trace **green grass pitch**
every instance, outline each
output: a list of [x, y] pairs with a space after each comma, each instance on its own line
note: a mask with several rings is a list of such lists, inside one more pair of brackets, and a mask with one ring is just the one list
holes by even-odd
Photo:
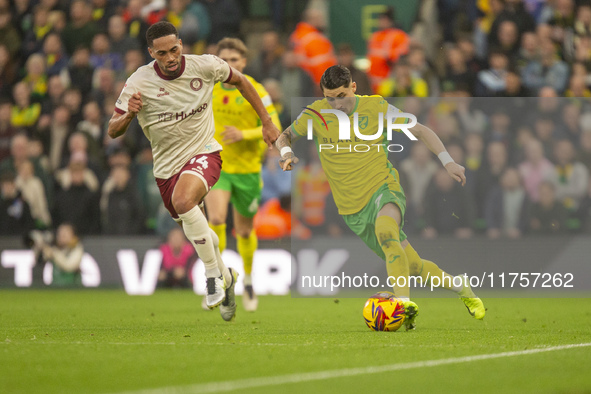
[[[416, 300], [420, 307], [417, 330], [413, 332], [375, 333], [366, 328], [362, 316], [363, 299], [298, 299], [288, 297], [260, 297], [259, 311], [247, 314], [239, 307], [237, 319], [229, 324], [221, 320], [218, 311], [206, 312], [200, 309], [201, 298], [188, 291], [159, 291], [149, 297], [131, 297], [118, 290], [0, 290], [0, 392], [5, 393], [175, 393], [206, 392], [299, 393], [422, 392], [477, 393], [591, 393], [591, 347], [578, 347], [538, 353], [426, 366], [418, 362], [455, 359], [459, 357], [494, 354], [570, 344], [591, 343], [591, 310], [588, 299], [532, 299], [489, 298], [484, 300], [488, 311], [484, 322], [471, 319], [460, 300], [448, 298], [425, 298]], [[370, 374], [367, 368], [384, 366], [390, 370]], [[278, 386], [284, 375], [291, 375], [290, 382]]]

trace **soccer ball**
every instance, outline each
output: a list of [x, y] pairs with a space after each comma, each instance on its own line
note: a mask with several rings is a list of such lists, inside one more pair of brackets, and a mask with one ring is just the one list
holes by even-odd
[[380, 292], [371, 296], [366, 302], [363, 311], [363, 315], [366, 323], [369, 328], [374, 331], [396, 331], [401, 327], [405, 319], [405, 310], [401, 301], [397, 299], [393, 293], [389, 292]]

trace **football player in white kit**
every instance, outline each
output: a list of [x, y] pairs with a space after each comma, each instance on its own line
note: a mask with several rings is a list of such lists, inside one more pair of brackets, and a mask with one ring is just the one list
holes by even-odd
[[108, 125], [108, 135], [114, 139], [124, 134], [132, 120], [137, 116], [140, 125], [151, 144], [154, 160], [154, 173], [165, 205], [174, 219], [179, 223], [204, 263], [207, 280], [206, 300], [208, 307], [213, 308], [219, 305], [222, 318], [228, 321], [234, 318], [236, 309], [234, 289], [238, 273], [224, 266], [219, 252], [217, 236], [209, 227], [202, 210], [204, 197], [219, 178], [222, 163], [219, 152], [222, 148], [214, 138], [214, 122], [212, 108], [212, 89], [218, 81], [235, 85], [256, 111], [263, 125], [263, 138], [269, 146], [277, 139], [279, 133], [254, 87], [242, 74], [214, 55], [182, 55], [182, 43], [174, 26], [167, 22], [158, 22], [149, 28], [146, 35], [149, 52], [154, 61], [141, 67], [129, 77], [117, 101], [115, 111]]

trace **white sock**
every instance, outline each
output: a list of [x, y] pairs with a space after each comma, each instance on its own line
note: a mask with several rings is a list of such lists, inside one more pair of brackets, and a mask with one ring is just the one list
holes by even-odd
[[405, 302], [409, 301], [409, 297], [397, 297], [400, 301]]
[[200, 258], [203, 260], [207, 277], [217, 277], [221, 276], [221, 272], [219, 268], [208, 223], [199, 206], [196, 206], [184, 214], [179, 214], [179, 218], [182, 220], [184, 232], [188, 240], [192, 243]]
[[218, 267], [225, 280], [228, 285], [232, 282], [232, 277], [230, 272], [223, 262], [219, 248], [219, 238], [215, 232], [210, 228], [210, 233], [214, 247]]
[[250, 274], [245, 274], [243, 281], [244, 285], [252, 285], [252, 278]]

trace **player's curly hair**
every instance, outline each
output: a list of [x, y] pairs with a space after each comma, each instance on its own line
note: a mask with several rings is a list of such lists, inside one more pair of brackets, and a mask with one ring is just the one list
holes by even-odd
[[351, 71], [347, 67], [340, 65], [336, 65], [330, 67], [326, 69], [321, 78], [320, 82], [320, 86], [322, 90], [327, 89], [336, 89], [343, 86], [348, 87], [352, 81]]
[[161, 21], [154, 24], [149, 27], [146, 33], [146, 39], [148, 46], [152, 48], [154, 40], [158, 38], [164, 37], [170, 35], [175, 35], [178, 40], [179, 35], [177, 30], [174, 25], [166, 21]]

